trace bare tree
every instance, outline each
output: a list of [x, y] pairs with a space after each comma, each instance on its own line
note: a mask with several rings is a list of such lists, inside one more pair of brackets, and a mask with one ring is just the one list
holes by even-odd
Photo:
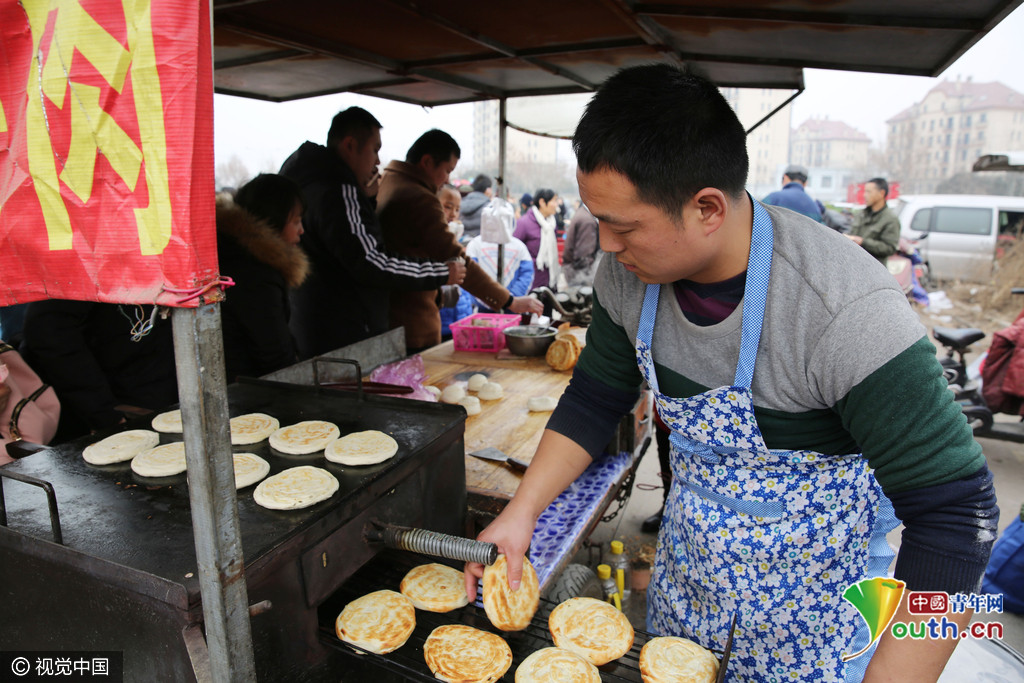
[[232, 154], [230, 158], [225, 162], [217, 164], [215, 170], [215, 184], [218, 189], [228, 187], [236, 189], [249, 180], [253, 175], [243, 161], [236, 155]]

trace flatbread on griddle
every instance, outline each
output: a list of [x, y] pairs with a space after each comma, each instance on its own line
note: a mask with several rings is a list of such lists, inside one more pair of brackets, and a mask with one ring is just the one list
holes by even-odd
[[633, 627], [623, 613], [608, 603], [592, 598], [572, 598], [559, 604], [549, 615], [549, 627], [555, 646], [578, 653], [597, 667], [623, 656], [632, 646], [634, 635]]
[[601, 677], [597, 668], [581, 656], [571, 651], [556, 647], [547, 647], [534, 652], [524, 659], [515, 671], [515, 683], [600, 683]]
[[378, 590], [358, 598], [347, 604], [336, 620], [336, 633], [340, 640], [353, 644], [377, 654], [385, 654], [396, 650], [405, 643], [415, 628], [415, 610], [408, 598], [392, 590]]
[[408, 572], [402, 580], [400, 586], [401, 593], [411, 600], [416, 608], [427, 611], [441, 613], [448, 612], [468, 604], [468, 599], [463, 572], [448, 566], [437, 563], [431, 563], [415, 567]]
[[512, 663], [512, 653], [508, 644], [498, 635], [460, 624], [450, 624], [437, 627], [427, 638], [422, 647], [426, 663], [437, 679], [451, 683], [480, 683], [496, 681], [503, 676]]
[[232, 445], [247, 445], [261, 442], [279, 429], [280, 425], [278, 419], [263, 413], [249, 413], [231, 418], [229, 422], [231, 441]]
[[376, 464], [384, 461], [394, 456], [398, 450], [398, 443], [390, 436], [378, 430], [367, 430], [349, 434], [330, 443], [325, 450], [325, 457], [329, 461], [352, 466]]
[[271, 447], [281, 452], [291, 454], [308, 454], [323, 450], [333, 441], [340, 437], [340, 429], [332, 423], [318, 420], [311, 420], [302, 422], [279, 429], [272, 433], [269, 438]]
[[233, 456], [233, 464], [236, 490], [244, 488], [260, 481], [266, 477], [270, 470], [270, 465], [266, 460], [252, 453], [235, 453]]
[[159, 434], [149, 430], [130, 430], [114, 434], [88, 446], [83, 451], [83, 458], [87, 463], [95, 465], [104, 465], [122, 462], [130, 460], [140, 453], [155, 447], [159, 444]]
[[180, 409], [158, 414], [152, 419], [151, 426], [155, 431], [163, 433], [182, 433], [183, 429], [182, 418]]
[[288, 510], [305, 508], [327, 499], [339, 490], [339, 481], [329, 472], [321, 468], [306, 465], [287, 469], [262, 481], [253, 492], [254, 502], [269, 509]]
[[713, 653], [688, 639], [679, 637], [655, 637], [646, 643], [641, 650], [639, 665], [644, 683], [713, 683], [718, 675], [719, 662]]
[[504, 631], [516, 631], [526, 629], [539, 606], [539, 582], [536, 572], [528, 558], [524, 557], [521, 583], [518, 590], [512, 591], [508, 584], [507, 571], [507, 561], [505, 555], [500, 554], [493, 565], [485, 567], [483, 578], [483, 603], [487, 617], [495, 627]]
[[185, 447], [183, 442], [175, 442], [158, 446], [138, 454], [131, 460], [131, 469], [140, 476], [157, 478], [176, 475], [186, 471], [186, 464]]

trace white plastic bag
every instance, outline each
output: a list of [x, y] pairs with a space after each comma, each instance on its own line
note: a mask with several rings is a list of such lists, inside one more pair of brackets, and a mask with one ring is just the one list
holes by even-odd
[[513, 207], [510, 203], [503, 199], [495, 197], [483, 208], [481, 216], [481, 241], [499, 244], [507, 244], [511, 239], [514, 229], [515, 212]]

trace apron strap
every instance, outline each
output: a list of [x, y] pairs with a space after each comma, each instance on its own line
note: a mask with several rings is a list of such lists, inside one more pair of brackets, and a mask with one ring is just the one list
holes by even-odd
[[741, 347], [733, 386], [751, 388], [758, 347], [762, 331], [770, 274], [773, 239], [773, 225], [770, 217], [760, 202], [751, 199], [753, 207], [753, 223], [751, 241], [743, 303]]

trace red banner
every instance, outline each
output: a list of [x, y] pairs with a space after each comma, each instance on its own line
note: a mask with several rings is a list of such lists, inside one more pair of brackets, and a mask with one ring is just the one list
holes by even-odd
[[183, 301], [191, 293], [218, 281], [215, 235], [211, 32], [209, 0], [38, 0], [18, 2], [3, 0], [0, 9], [0, 305], [54, 298], [109, 302], [196, 306], [199, 298]]

